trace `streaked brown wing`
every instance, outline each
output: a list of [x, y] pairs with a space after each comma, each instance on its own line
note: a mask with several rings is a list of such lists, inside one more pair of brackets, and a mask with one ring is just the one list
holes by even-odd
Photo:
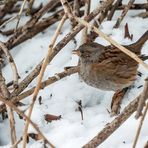
[[99, 55], [98, 62], [92, 64], [92, 66], [93, 70], [101, 74], [105, 76], [103, 77], [109, 78], [116, 83], [120, 82], [121, 84], [125, 84], [129, 82], [130, 81], [134, 81], [135, 79], [136, 78], [138, 65], [136, 61], [135, 61], [125, 54], [118, 49], [114, 47], [110, 46], [108, 46], [100, 56]]

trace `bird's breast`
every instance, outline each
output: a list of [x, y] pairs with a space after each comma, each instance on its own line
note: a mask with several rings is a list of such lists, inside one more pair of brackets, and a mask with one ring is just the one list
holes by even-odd
[[94, 72], [89, 64], [89, 66], [87, 65], [82, 65], [81, 67], [80, 65], [80, 70], [79, 74], [81, 78], [82, 78], [84, 82], [90, 86], [103, 90], [110, 91], [114, 91], [125, 88], [126, 87], [130, 86], [133, 82], [130, 82], [126, 84], [115, 83], [112, 79], [112, 78], [109, 74], [108, 76], [104, 75], [103, 76], [103, 71], [101, 74], [101, 72], [99, 73], [95, 71]]

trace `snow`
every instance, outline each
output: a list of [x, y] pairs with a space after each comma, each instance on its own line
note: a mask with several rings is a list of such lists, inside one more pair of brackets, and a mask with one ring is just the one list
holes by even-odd
[[[108, 123], [112, 121], [115, 117], [110, 117], [110, 116], [107, 110], [110, 110], [111, 99], [114, 93], [112, 92], [102, 91], [91, 87], [87, 85], [79, 78], [78, 74], [74, 74], [63, 79], [51, 85], [40, 91], [39, 96], [41, 95], [43, 99], [41, 105], [36, 101], [31, 118], [39, 127], [46, 137], [58, 148], [77, 148], [81, 147], [96, 135]], [[43, 33], [41, 33], [29, 40], [14, 48], [11, 52], [17, 65], [18, 70], [22, 80], [27, 75], [25, 71], [31, 72], [32, 70], [45, 56], [53, 34], [58, 24], [57, 22], [56, 24], [50, 27]], [[118, 29], [113, 29], [113, 25], [115, 24], [117, 17], [119, 13], [116, 14], [112, 21], [104, 21], [100, 27], [103, 32], [111, 36], [115, 40], [121, 44], [130, 44], [136, 41], [148, 28], [148, 18], [144, 19], [137, 17], [130, 17], [138, 13], [134, 11], [130, 11], [123, 21]], [[127, 148], [132, 147], [133, 141], [139, 122], [139, 120], [135, 120], [134, 113], [123, 125], [104, 142], [98, 148]], [[76, 36], [77, 44], [76, 46], [71, 40], [58, 54], [47, 67], [43, 80], [45, 80], [49, 77], [57, 73], [63, 71], [64, 66], [70, 66], [77, 65], [78, 57], [72, 54], [72, 50], [76, 49], [80, 45], [81, 37], [81, 32]], [[139, 71], [143, 73], [142, 77], [137, 77], [135, 85], [126, 95], [121, 106], [121, 110], [141, 92], [142, 88], [138, 89], [138, 86], [142, 85], [148, 73], [142, 66], [139, 66]], [[9, 124], [8, 120], [0, 121], [0, 140], [1, 148], [9, 148], [10, 146]], [[146, 124], [148, 121], [148, 115], [144, 122], [138, 143], [137, 148], [142, 148], [148, 139], [148, 125]], [[24, 123], [15, 113], [17, 135], [18, 139], [22, 135]], [[45, 114], [61, 115], [62, 119], [48, 123], [44, 119]], [[62, 32], [58, 38], [57, 43], [70, 31], [70, 24], [67, 20], [63, 27]], [[133, 41], [124, 38], [124, 26], [127, 21], [130, 29], [129, 30], [133, 35]], [[6, 65], [3, 70], [7, 82], [12, 81], [12, 73], [9, 65]], [[30, 140], [27, 146], [29, 148], [42, 148], [42, 141], [38, 141]], [[84, 119], [82, 122], [80, 111], [77, 111], [78, 105], [76, 101], [82, 100]], [[22, 101], [27, 105], [25, 107], [21, 107], [22, 110], [26, 109], [31, 101], [32, 97], [31, 96]], [[106, 46], [109, 43], [99, 37], [95, 41]], [[148, 42], [146, 42], [142, 49], [142, 53], [148, 54]], [[97, 0], [92, 3], [91, 11], [95, 8], [98, 2]], [[29, 86], [29, 88], [36, 85], [37, 79], [35, 79]], [[29, 127], [29, 132], [37, 133], [30, 125]], [[6, 41], [6, 37], [0, 36], [0, 41]], [[136, 2], [147, 2], [146, 1], [137, 0]], [[22, 147], [21, 142], [18, 147]], [[37, 1], [36, 6], [40, 5]]]

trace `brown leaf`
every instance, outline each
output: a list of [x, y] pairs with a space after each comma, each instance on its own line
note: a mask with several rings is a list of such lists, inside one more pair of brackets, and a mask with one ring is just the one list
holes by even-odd
[[46, 121], [48, 122], [52, 122], [52, 121], [61, 119], [61, 115], [58, 116], [49, 114], [45, 114], [44, 116]]
[[130, 35], [129, 30], [128, 24], [126, 22], [125, 29], [124, 38], [129, 38], [131, 41], [133, 38], [133, 34]]

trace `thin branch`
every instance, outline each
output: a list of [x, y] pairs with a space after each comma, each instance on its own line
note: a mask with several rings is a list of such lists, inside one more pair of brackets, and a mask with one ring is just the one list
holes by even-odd
[[16, 26], [16, 30], [17, 29], [21, 16], [25, 5], [27, 1], [28, 0], [24, 0], [20, 10], [18, 14], [16, 16], [12, 17], [8, 20], [3, 23], [0, 27], [1, 28], [5, 26], [7, 24], [16, 19], [18, 19]]
[[6, 0], [5, 3], [5, 4], [0, 10], [0, 19], [1, 19], [8, 13], [9, 13], [17, 2], [17, 0]]
[[[63, 71], [64, 72], [58, 73], [54, 76], [53, 77], [49, 77], [48, 79], [41, 83], [40, 89], [43, 89], [48, 86], [56, 82], [65, 77], [78, 72], [79, 71], [79, 67], [77, 66], [73, 67], [72, 67], [68, 69]], [[15, 103], [20, 101], [25, 98], [33, 94], [35, 87], [32, 88], [24, 92], [18, 96], [16, 96], [12, 97], [11, 102]], [[0, 113], [1, 113], [5, 110], [5, 106], [3, 103], [0, 107]]]
[[42, 62], [38, 64], [27, 77], [26, 77], [19, 83], [18, 88], [14, 89], [15, 90], [11, 93], [11, 97], [13, 97], [19, 95], [33, 80], [34, 79], [36, 78], [41, 68]]
[[[10, 127], [11, 141], [12, 144], [14, 144], [17, 140], [16, 136], [15, 123], [14, 117], [12, 109], [8, 106], [6, 105], [7, 110], [8, 114], [9, 121]], [[0, 63], [0, 94], [2, 95], [7, 99], [11, 98], [10, 97], [10, 92], [9, 92], [5, 83], [5, 79], [2, 74], [1, 65]]]
[[23, 10], [27, 1], [28, 0], [23, 0], [23, 2], [21, 6], [20, 10], [17, 16], [18, 21], [17, 22], [15, 31], [16, 30], [17, 30], [21, 17]]
[[13, 74], [13, 84], [14, 88], [17, 88], [18, 84], [18, 80], [19, 76], [17, 68], [12, 56], [7, 48], [4, 43], [0, 41], [0, 47], [3, 51], [8, 59], [9, 64], [10, 63]]
[[113, 5], [109, 14], [108, 15], [107, 20], [112, 20], [112, 18], [115, 12], [119, 5], [122, 1], [123, 0], [117, 0], [115, 4]]
[[80, 0], [74, 0], [73, 12], [74, 14], [75, 15], [79, 17], [81, 16], [79, 15], [80, 9]]
[[[111, 5], [107, 5], [106, 8], [105, 6], [102, 12], [97, 16], [99, 18], [94, 19], [93, 25], [97, 28], [99, 28], [101, 24], [106, 17], [109, 11], [112, 7], [112, 4], [114, 1], [114, 0], [113, 1], [113, 2], [109, 4]], [[97, 37], [99, 36], [94, 32], [92, 31], [91, 30], [87, 38], [87, 42], [93, 42], [96, 38]]]
[[145, 84], [143, 90], [143, 92], [140, 98], [138, 105], [137, 112], [135, 116], [136, 120], [137, 119], [142, 115], [142, 111], [145, 104], [146, 100], [148, 96], [148, 78], [145, 79]]
[[73, 27], [77, 24], [74, 18], [74, 13], [73, 15], [72, 10], [67, 0], [60, 0], [61, 2], [66, 15], [67, 15], [70, 20]]
[[35, 0], [30, 0], [28, 3], [28, 7], [26, 11], [27, 16], [28, 15], [31, 15], [33, 11], [33, 5]]
[[[88, 15], [89, 15], [90, 12], [91, 0], [86, 0], [85, 2], [85, 6], [84, 17]], [[87, 42], [87, 37], [88, 29], [89, 28], [85, 27], [82, 32], [81, 44], [83, 44]]]
[[[136, 143], [137, 145], [138, 140], [141, 130], [143, 123], [147, 113], [148, 109], [148, 103], [147, 103], [143, 114], [140, 121], [136, 134], [134, 141], [133, 146], [132, 148], [136, 148]], [[140, 97], [140, 99], [141, 99], [141, 98]]]
[[114, 28], [118, 28], [120, 25], [125, 16], [130, 8], [134, 2], [136, 0], [130, 0], [128, 3], [128, 4], [124, 9], [121, 14], [121, 15], [117, 20], [115, 26], [114, 24]]
[[134, 17], [138, 17], [137, 16], [139, 17], [146, 18], [148, 17], [148, 11], [144, 12], [142, 12], [134, 16]]
[[[49, 59], [50, 56], [53, 51], [53, 47], [59, 34], [64, 23], [66, 19], [66, 15], [64, 15], [60, 22], [58, 28], [57, 26], [57, 30], [56, 30], [51, 42], [50, 46], [49, 47], [48, 52], [43, 62], [38, 78], [37, 86], [36, 87], [33, 94], [32, 102], [29, 109], [28, 114], [28, 116], [30, 119], [34, 105], [35, 102], [40, 89], [42, 78], [43, 76], [48, 63]], [[29, 123], [30, 122], [26, 121], [25, 128], [24, 127], [23, 142], [23, 148], [27, 147], [26, 146], [27, 137], [27, 133], [29, 125]]]
[[[132, 4], [132, 7], [131, 5], [130, 10], [137, 9], [137, 10], [140, 9], [146, 9], [147, 11], [148, 7], [148, 3], [144, 3], [140, 4]], [[127, 5], [122, 5], [118, 7], [117, 10], [121, 10], [126, 8], [124, 7], [127, 7]]]
[[6, 25], [11, 22], [17, 18], [17, 16], [13, 16], [15, 17], [12, 17], [6, 21], [4, 22], [0, 25], [0, 29], [4, 27]]
[[[79, 67], [77, 66], [75, 67], [73, 67], [66, 70], [60, 73], [58, 73], [54, 76], [52, 77], [48, 77], [50, 78], [41, 83], [40, 89], [43, 89], [48, 86], [54, 83], [67, 76], [69, 76], [75, 73], [79, 72]], [[16, 99], [12, 99], [13, 102], [17, 102], [31, 95], [32, 95], [32, 94], [34, 91], [35, 87], [32, 88], [24, 92], [18, 96], [17, 95]]]
[[12, 48], [17, 45], [21, 43], [23, 42], [21, 41], [25, 41], [21, 39], [23, 38], [24, 40], [24, 35], [26, 38], [26, 34], [29, 33], [32, 28], [34, 28], [34, 26], [43, 15], [47, 12], [54, 8], [59, 2], [59, 0], [50, 0], [47, 5], [46, 5], [40, 9], [37, 13], [35, 13], [32, 17], [21, 29], [17, 29], [17, 30], [13, 36], [6, 42], [6, 45], [8, 49]]
[[16, 148], [14, 147], [18, 146], [18, 144], [22, 141], [22, 137], [20, 137], [20, 139], [13, 144], [10, 148]]

